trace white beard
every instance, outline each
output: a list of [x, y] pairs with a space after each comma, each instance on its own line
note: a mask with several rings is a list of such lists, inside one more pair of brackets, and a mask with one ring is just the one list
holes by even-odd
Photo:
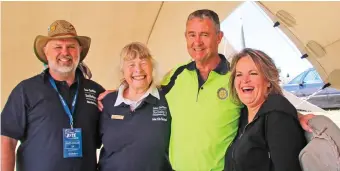
[[78, 60], [77, 59], [76, 63], [73, 63], [69, 65], [68, 66], [64, 65], [58, 63], [57, 60], [49, 61], [49, 67], [50, 69], [63, 75], [67, 75], [73, 73], [76, 69], [79, 63], [79, 57]]

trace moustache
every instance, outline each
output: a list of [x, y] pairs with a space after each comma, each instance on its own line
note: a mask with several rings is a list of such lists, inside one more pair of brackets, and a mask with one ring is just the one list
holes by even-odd
[[66, 56], [61, 55], [57, 57], [59, 58], [72, 59], [74, 58], [70, 55], [66, 55]]

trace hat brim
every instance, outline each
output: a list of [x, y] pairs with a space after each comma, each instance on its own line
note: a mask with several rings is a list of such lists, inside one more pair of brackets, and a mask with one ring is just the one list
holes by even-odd
[[51, 37], [39, 35], [35, 38], [34, 45], [34, 50], [35, 54], [39, 60], [45, 64], [49, 63], [48, 62], [43, 49], [48, 41], [51, 40], [60, 39], [64, 39], [73, 38], [77, 39], [79, 43], [82, 48], [80, 55], [80, 59], [79, 60], [80, 62], [84, 60], [89, 50], [91, 42], [91, 38], [90, 38], [86, 36], [72, 36], [68, 35], [55, 37]]

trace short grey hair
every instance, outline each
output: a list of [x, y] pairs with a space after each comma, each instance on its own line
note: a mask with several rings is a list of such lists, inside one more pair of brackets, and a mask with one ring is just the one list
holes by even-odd
[[201, 10], [197, 10], [193, 12], [188, 16], [187, 21], [187, 22], [192, 19], [195, 18], [199, 18], [203, 19], [207, 18], [213, 21], [213, 22], [215, 26], [217, 34], [219, 31], [220, 33], [220, 22], [218, 14], [211, 10], [207, 9], [199, 9]]

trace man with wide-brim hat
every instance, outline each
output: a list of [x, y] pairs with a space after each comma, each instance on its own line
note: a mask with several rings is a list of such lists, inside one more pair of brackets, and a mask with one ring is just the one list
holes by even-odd
[[44, 63], [47, 64], [47, 60], [43, 49], [46, 45], [48, 41], [55, 39], [64, 39], [73, 38], [77, 40], [82, 48], [82, 50], [80, 54], [80, 62], [83, 61], [87, 54], [89, 50], [91, 42], [91, 38], [86, 36], [78, 36], [76, 31], [73, 25], [70, 23], [64, 20], [58, 20], [54, 22], [48, 27], [48, 34], [47, 36], [39, 35], [35, 38], [34, 45], [34, 51], [39, 60], [40, 60]]
[[[95, 82], [84, 77], [80, 69], [78, 69], [79, 63], [83, 61], [89, 50], [91, 39], [86, 36], [78, 36], [74, 26], [66, 20], [57, 20], [48, 27], [48, 36], [38, 35], [34, 42], [34, 51], [39, 60], [48, 66], [42, 73], [23, 81], [17, 85], [11, 93], [5, 106], [1, 114], [1, 135], [2, 147], [1, 170], [8, 171], [14, 171], [15, 163], [18, 171], [96, 171], [96, 148], [100, 147], [100, 140], [98, 130], [100, 112], [97, 107], [97, 98], [99, 94], [104, 91], [104, 88]], [[17, 160], [15, 161], [15, 152], [17, 141], [21, 142], [16, 155]]]

